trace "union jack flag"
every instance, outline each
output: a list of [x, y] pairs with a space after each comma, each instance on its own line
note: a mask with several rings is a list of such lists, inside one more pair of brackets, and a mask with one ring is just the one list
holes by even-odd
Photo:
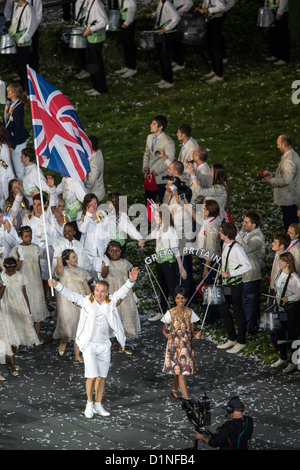
[[40, 166], [47, 168], [64, 176], [82, 180], [90, 171], [90, 166], [88, 158], [93, 152], [91, 144], [86, 134], [74, 108], [67, 98], [57, 89], [38, 74], [27, 65], [27, 71], [33, 128], [35, 152]]

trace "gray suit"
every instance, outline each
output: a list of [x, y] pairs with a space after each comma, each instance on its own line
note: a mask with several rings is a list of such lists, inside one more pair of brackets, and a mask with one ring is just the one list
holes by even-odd
[[167, 156], [170, 161], [173, 162], [175, 157], [175, 143], [168, 135], [163, 132], [159, 137], [156, 143], [153, 143], [154, 134], [149, 134], [146, 141], [146, 145], [144, 154], [143, 159], [143, 168], [149, 168], [150, 172], [154, 171], [157, 175], [155, 176], [157, 184], [164, 184], [165, 182], [161, 177], [168, 175], [168, 166], [165, 162], [163, 158], [159, 156], [154, 156], [157, 149], [162, 149]]
[[282, 156], [274, 176], [270, 179], [270, 184], [274, 189], [274, 204], [281, 206], [291, 206], [300, 202], [300, 159], [298, 154], [292, 149], [291, 149]]

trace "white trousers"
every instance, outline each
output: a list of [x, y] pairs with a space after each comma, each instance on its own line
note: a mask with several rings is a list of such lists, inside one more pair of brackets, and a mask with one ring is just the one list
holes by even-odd
[[83, 352], [84, 365], [85, 369], [84, 374], [85, 378], [94, 378], [99, 377], [106, 378], [108, 374], [109, 369], [111, 360], [111, 342], [108, 338], [104, 343], [89, 343], [86, 347]]

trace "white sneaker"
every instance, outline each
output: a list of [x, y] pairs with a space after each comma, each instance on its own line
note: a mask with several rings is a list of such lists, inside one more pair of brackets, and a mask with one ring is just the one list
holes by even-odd
[[266, 57], [265, 60], [268, 61], [275, 61], [278, 59], [274, 56], [269, 56], [271, 57]]
[[101, 403], [94, 403], [94, 412], [102, 416], [110, 416], [110, 413], [104, 409], [104, 408]]
[[185, 67], [184, 65], [181, 66], [177, 64], [172, 68], [173, 72], [180, 71], [186, 68]]
[[204, 74], [205, 79], [206, 78], [210, 78], [214, 76], [215, 74], [215, 72], [213, 71], [209, 72], [208, 74]]
[[271, 367], [276, 368], [283, 366], [286, 366], [287, 362], [286, 360], [283, 360], [279, 358], [277, 361], [271, 364]]
[[282, 60], [277, 60], [279, 61], [274, 62], [274, 65], [285, 65], [288, 63]]
[[129, 78], [133, 76], [137, 73], [137, 70], [135, 69], [136, 70], [132, 69], [128, 69], [122, 76], [121, 74], [121, 78]]
[[88, 78], [90, 77], [90, 73], [87, 71], [84, 70], [82, 71], [74, 77], [76, 77], [78, 79], [83, 79]]
[[246, 347], [246, 344], [236, 343], [234, 347], [230, 349], [225, 352], [232, 354], [235, 354], [242, 350], [242, 349]]
[[128, 71], [129, 70], [131, 70], [126, 67], [124, 67], [114, 72], [117, 74], [122, 74]]
[[159, 88], [170, 88], [174, 86], [174, 83], [166, 82], [166, 81], [163, 83], [158, 85]]
[[225, 349], [235, 346], [236, 342], [237, 341], [227, 340], [225, 343], [221, 344], [220, 344], [216, 347], [219, 349]]
[[85, 70], [80, 70], [80, 73], [79, 71], [76, 75], [75, 73], [75, 78], [77, 78], [81, 76], [81, 75], [84, 71]]
[[211, 84], [218, 82], [220, 82], [224, 81], [224, 78], [222, 77], [220, 77], [216, 75], [214, 75], [211, 79], [206, 81], [206, 83]]
[[168, 83], [164, 81], [166, 80], [161, 79], [163, 80], [160, 80], [160, 82], [157, 82], [156, 85], [158, 85], [158, 86], [164, 83]]
[[100, 96], [101, 94], [101, 93], [94, 89], [91, 89], [84, 92], [89, 96]]
[[297, 365], [292, 363], [290, 363], [281, 371], [284, 373], [289, 373], [293, 371], [297, 368]]
[[87, 402], [86, 405], [85, 411], [84, 413], [86, 418], [90, 418], [89, 419], [93, 417], [94, 413], [93, 402]]
[[162, 314], [160, 313], [158, 313], [152, 317], [148, 318], [149, 321], [157, 321], [161, 319], [162, 318]]

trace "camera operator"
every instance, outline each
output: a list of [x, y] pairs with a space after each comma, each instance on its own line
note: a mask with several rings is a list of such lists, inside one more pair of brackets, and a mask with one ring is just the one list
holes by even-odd
[[252, 437], [253, 429], [253, 419], [249, 416], [244, 415], [244, 406], [239, 397], [235, 396], [228, 401], [226, 408], [230, 420], [226, 421], [223, 425], [212, 432], [210, 437], [194, 430], [194, 438], [200, 440], [214, 448], [219, 448], [219, 450], [248, 450], [248, 440]]

